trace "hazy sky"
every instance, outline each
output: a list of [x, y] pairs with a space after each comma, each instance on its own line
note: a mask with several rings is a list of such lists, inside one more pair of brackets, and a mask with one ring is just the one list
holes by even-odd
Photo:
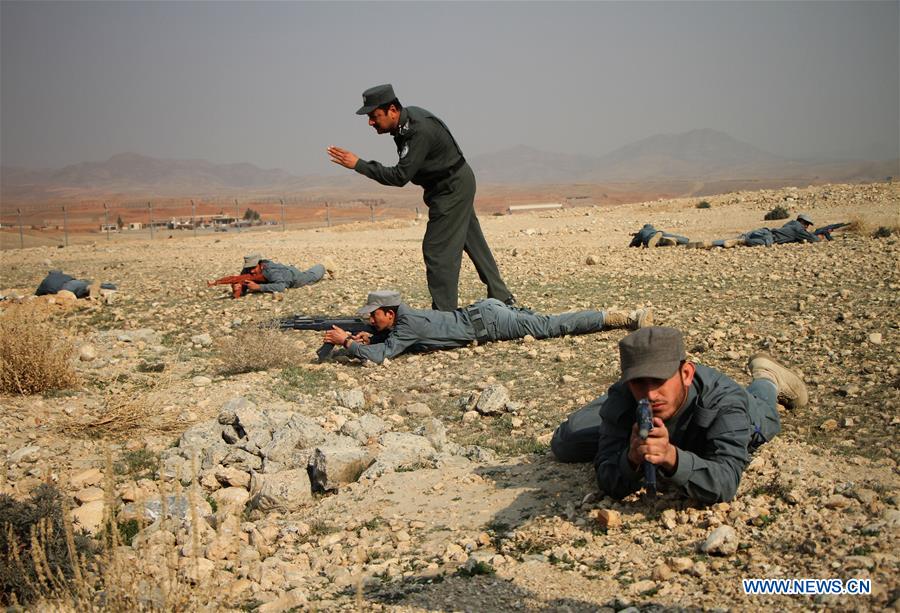
[[402, 103], [425, 107], [444, 119], [469, 157], [523, 144], [550, 151], [599, 155], [649, 135], [712, 127], [779, 155], [898, 156], [900, 134], [900, 2], [478, 2], [334, 2], [11, 2], [0, 2], [0, 135], [2, 164], [47, 167], [102, 160], [122, 151], [169, 158], [201, 158], [216, 162], [246, 162], [301, 174], [332, 170], [324, 149], [331, 143], [349, 148], [364, 158], [396, 163], [391, 138], [378, 135], [355, 113], [366, 87], [391, 81]]

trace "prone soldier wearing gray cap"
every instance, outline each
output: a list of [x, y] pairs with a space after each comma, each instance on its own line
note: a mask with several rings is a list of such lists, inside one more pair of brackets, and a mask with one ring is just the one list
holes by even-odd
[[816, 243], [821, 239], [814, 233], [809, 231], [814, 223], [807, 214], [799, 214], [797, 218], [778, 228], [772, 229], [764, 227], [742, 234], [736, 239], [730, 239], [710, 241], [699, 241], [687, 243], [687, 247], [692, 248], [733, 247], [742, 245], [749, 246], [770, 246], [774, 244], [801, 243], [805, 242]]
[[207, 286], [222, 285], [232, 285], [232, 297], [238, 298], [247, 293], [271, 293], [282, 292], [288, 288], [298, 288], [320, 281], [327, 274], [334, 278], [334, 266], [329, 260], [322, 264], [316, 264], [307, 270], [303, 271], [293, 266], [281, 264], [267, 259], [257, 253], [245, 255], [243, 261], [243, 268], [239, 275], [228, 276], [212, 281], [207, 281]]
[[428, 287], [432, 298], [432, 308], [443, 311], [452, 311], [458, 307], [458, 284], [463, 250], [468, 255], [487, 290], [487, 296], [512, 305], [515, 301], [505, 284], [481, 229], [474, 207], [476, 186], [474, 173], [467, 163], [460, 148], [445, 124], [427, 110], [416, 107], [402, 107], [391, 85], [386, 84], [373, 87], [363, 92], [363, 105], [356, 114], [368, 115], [369, 123], [379, 134], [390, 133], [394, 138], [399, 158], [397, 166], [387, 167], [377, 162], [362, 160], [352, 152], [335, 146], [328, 147], [327, 151], [332, 161], [385, 185], [401, 187], [411, 182], [424, 188], [423, 199], [429, 210], [429, 217], [422, 246]]
[[336, 327], [325, 333], [325, 342], [346, 347], [349, 355], [379, 363], [408, 351], [424, 351], [464, 347], [475, 341], [481, 342], [518, 339], [528, 335], [538, 339], [590, 333], [617, 328], [635, 329], [652, 324], [652, 310], [641, 309], [630, 312], [589, 310], [552, 315], [541, 315], [527, 309], [509, 306], [495, 299], [487, 298], [467, 307], [450, 311], [422, 310], [414, 309], [403, 303], [398, 292], [389, 289], [369, 293], [366, 304], [357, 312], [361, 315], [368, 315], [372, 325], [378, 332], [374, 336], [364, 332], [355, 335]]
[[[776, 404], [781, 402], [790, 408], [806, 406], [808, 400], [807, 389], [801, 377], [763, 353], [753, 356], [748, 364], [753, 381], [746, 389], [722, 373], [687, 359], [681, 333], [674, 328], [648, 327], [631, 333], [619, 342], [622, 375], [604, 395], [572, 414], [554, 432], [550, 447], [558, 460], [565, 462], [593, 461], [599, 488], [613, 497], [621, 498], [643, 488], [642, 462], [646, 461], [656, 465], [659, 480], [704, 503], [730, 500], [734, 497], [751, 452], [780, 432], [780, 419]], [[645, 441], [638, 436], [635, 412], [638, 400], [648, 399], [653, 415], [653, 428]]]

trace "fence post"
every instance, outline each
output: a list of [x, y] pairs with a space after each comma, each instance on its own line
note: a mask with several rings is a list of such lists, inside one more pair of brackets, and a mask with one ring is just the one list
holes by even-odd
[[235, 206], [235, 224], [237, 228], [237, 231], [240, 232], [241, 230], [241, 226], [239, 222], [240, 221], [238, 200], [236, 199], [234, 200]]
[[105, 220], [105, 224], [104, 224], [106, 232], [106, 236], [108, 241], [110, 240], [109, 223], [109, 215], [108, 204], [104, 203]]
[[192, 198], [191, 201], [192, 213], [191, 220], [193, 231], [193, 236], [195, 237], [197, 236], [197, 232], [195, 214], [195, 204]]
[[326, 215], [326, 219], [327, 227], [330, 227], [331, 225], [330, 211], [329, 204], [327, 201], [325, 204]]
[[373, 224], [375, 220], [374, 213], [374, 203], [370, 203], [369, 205], [370, 211], [370, 219]]
[[152, 202], [148, 202], [149, 228], [150, 226], [150, 240], [153, 240], [153, 235], [154, 231], [153, 224], [153, 215]]
[[285, 218], [285, 206], [284, 199], [280, 197], [281, 209], [281, 213], [282, 231], [284, 232], [286, 231]]
[[68, 237], [67, 210], [66, 206], [62, 206], [62, 210], [64, 214], [64, 234], [65, 246], [68, 247], [69, 243]]
[[19, 228], [20, 244], [20, 249], [24, 249], [24, 243], [23, 230], [21, 214], [21, 209], [17, 207], [18, 221]]

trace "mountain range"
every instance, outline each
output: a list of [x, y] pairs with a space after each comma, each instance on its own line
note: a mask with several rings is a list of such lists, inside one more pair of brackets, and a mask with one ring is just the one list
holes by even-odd
[[[875, 161], [791, 160], [764, 151], [716, 130], [698, 129], [678, 134], [655, 135], [624, 146], [605, 155], [595, 156], [547, 152], [521, 145], [493, 153], [473, 156], [469, 160], [481, 185], [498, 184], [516, 184], [520, 185], [662, 181], [720, 181], [776, 179], [827, 181], [883, 180], [887, 174], [899, 175], [897, 160]], [[290, 194], [320, 190], [341, 192], [371, 189], [372, 184], [353, 172], [330, 176], [298, 176], [279, 169], [263, 169], [249, 163], [217, 164], [202, 160], [179, 160], [154, 158], [133, 153], [121, 153], [103, 162], [86, 162], [55, 169], [39, 170], [0, 166], [0, 196], [7, 203], [86, 198], [124, 197], [164, 197]]]

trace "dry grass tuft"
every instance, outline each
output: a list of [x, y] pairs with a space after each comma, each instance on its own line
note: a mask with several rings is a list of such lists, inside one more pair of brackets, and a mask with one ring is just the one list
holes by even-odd
[[138, 431], [142, 435], [179, 433], [187, 427], [174, 412], [162, 410], [170, 402], [172, 382], [175, 375], [170, 371], [163, 377], [113, 371], [107, 373], [108, 380], [103, 383], [105, 389], [101, 412], [88, 417], [66, 419], [58, 428], [62, 435], [119, 440], [135, 437]]
[[289, 336], [275, 328], [245, 328], [238, 331], [234, 337], [220, 341], [217, 347], [219, 358], [222, 363], [219, 371], [223, 374], [235, 374], [288, 367], [302, 361], [307, 361]]
[[43, 303], [35, 301], [11, 305], [0, 314], [0, 391], [26, 395], [57, 389], [69, 388], [78, 385], [78, 379], [71, 362], [75, 350], [73, 345], [64, 332], [50, 323], [48, 310]]

